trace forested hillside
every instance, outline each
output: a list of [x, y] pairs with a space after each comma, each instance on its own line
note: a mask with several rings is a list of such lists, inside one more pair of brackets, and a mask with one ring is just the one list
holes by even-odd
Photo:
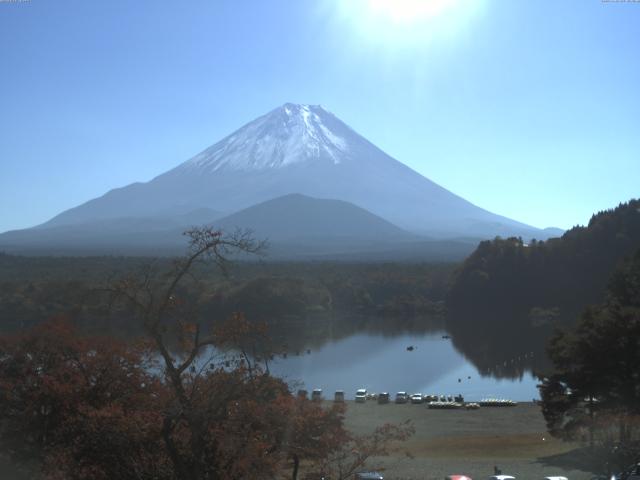
[[482, 242], [477, 249], [462, 265], [454, 275], [447, 299], [449, 313], [448, 327], [455, 335], [456, 342], [463, 346], [465, 353], [471, 352], [475, 362], [488, 369], [509, 368], [512, 360], [534, 352], [540, 354], [546, 340], [556, 327], [572, 325], [585, 306], [603, 301], [607, 281], [620, 262], [640, 248], [640, 200], [632, 200], [615, 208], [595, 214], [586, 227], [576, 227], [568, 231], [560, 238], [526, 244], [519, 238], [500, 239]]
[[[198, 317], [202, 322], [221, 321], [240, 311], [251, 321], [267, 321], [273, 333], [287, 334], [289, 344], [305, 343], [314, 335], [324, 338], [318, 331], [331, 328], [332, 335], [349, 332], [361, 326], [362, 319], [371, 320], [377, 329], [430, 328], [435, 317], [442, 319], [447, 282], [456, 264], [333, 263], [329, 262], [287, 263], [238, 262], [228, 277], [206, 268], [194, 268], [194, 280], [188, 283], [182, 293], [196, 308]], [[55, 316], [63, 315], [72, 319], [85, 330], [132, 338], [137, 334], [126, 312], [112, 312], [97, 292], [108, 282], [150, 268], [160, 272], [170, 268], [172, 259], [161, 259], [114, 257], [23, 257], [0, 254], [0, 332], [14, 331], [38, 324]]]

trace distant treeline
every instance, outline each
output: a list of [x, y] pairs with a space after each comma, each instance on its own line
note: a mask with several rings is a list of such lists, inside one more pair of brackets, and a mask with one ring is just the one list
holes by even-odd
[[[556, 327], [572, 326], [587, 305], [602, 302], [610, 275], [621, 262], [640, 248], [640, 200], [633, 200], [614, 209], [594, 214], [587, 227], [574, 227], [560, 238], [526, 243], [520, 238], [497, 239], [484, 242], [462, 263], [237, 262], [231, 270], [232, 276], [226, 277], [211, 269], [193, 268], [193, 279], [178, 294], [193, 307], [199, 321], [209, 323], [223, 320], [235, 312], [244, 312], [249, 321], [266, 322], [274, 332], [293, 348], [303, 348], [367, 329], [382, 332], [425, 331], [444, 324], [452, 334], [454, 343], [482, 372], [499, 376], [520, 376], [528, 369], [546, 368], [544, 349]], [[130, 337], [137, 335], [126, 312], [112, 311], [96, 290], [114, 280], [148, 268], [158, 272], [171, 269], [171, 258], [116, 257], [23, 257], [0, 254], [0, 330], [11, 331], [34, 325], [57, 315], [67, 315], [86, 330]]]
[[522, 365], [516, 360], [532, 353], [540, 355], [548, 337], [556, 327], [572, 326], [586, 305], [602, 302], [611, 274], [621, 262], [640, 249], [640, 200], [632, 200], [613, 209], [594, 214], [587, 227], [575, 227], [560, 237], [543, 242], [534, 240], [527, 244], [520, 238], [497, 239], [482, 242], [477, 249], [460, 267], [454, 275], [447, 299], [448, 316], [447, 325], [454, 335], [456, 342], [476, 363], [488, 371], [511, 368], [511, 364]]
[[[335, 318], [356, 317], [405, 319], [412, 329], [419, 317], [443, 317], [447, 284], [455, 264], [361, 263], [301, 262], [282, 263], [238, 262], [231, 271], [233, 276], [226, 277], [210, 269], [194, 268], [194, 279], [180, 295], [197, 307], [198, 318], [203, 322], [223, 320], [238, 311], [244, 312], [249, 320], [263, 321], [280, 331], [294, 324], [302, 326], [315, 322], [319, 324]], [[134, 335], [125, 312], [110, 312], [98, 290], [114, 280], [145, 268], [161, 271], [170, 268], [172, 260], [128, 257], [23, 257], [0, 254], [0, 329], [9, 331], [31, 326], [57, 315], [68, 315], [88, 330]], [[376, 322], [381, 328], [385, 328], [381, 322]]]

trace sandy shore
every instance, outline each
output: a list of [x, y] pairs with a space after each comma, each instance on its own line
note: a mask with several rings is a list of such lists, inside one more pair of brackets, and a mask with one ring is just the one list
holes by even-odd
[[512, 475], [519, 479], [542, 479], [546, 476], [558, 475], [565, 476], [572, 480], [589, 480], [594, 474], [579, 468], [580, 461], [576, 459], [581, 446], [553, 439], [549, 436], [539, 407], [531, 403], [522, 403], [515, 407], [483, 408], [476, 410], [429, 410], [426, 405], [396, 404], [379, 405], [373, 400], [363, 404], [347, 402], [346, 426], [354, 433], [364, 434], [387, 422], [394, 423], [411, 420], [416, 430], [415, 435], [400, 447], [411, 456], [400, 453], [382, 460], [386, 468], [385, 479], [442, 479], [449, 474], [466, 474], [475, 479], [484, 479], [493, 474], [494, 465], [500, 468], [503, 474]]

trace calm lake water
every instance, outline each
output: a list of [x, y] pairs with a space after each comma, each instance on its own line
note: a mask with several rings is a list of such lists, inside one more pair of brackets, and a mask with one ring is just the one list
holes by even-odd
[[[519, 401], [530, 401], [539, 396], [536, 386], [538, 380], [528, 373], [517, 379], [500, 379], [489, 376], [482, 377], [474, 366], [452, 345], [451, 340], [441, 338], [446, 332], [434, 332], [422, 334], [410, 333], [391, 336], [368, 332], [354, 334], [348, 337], [331, 341], [318, 348], [274, 360], [270, 364], [271, 373], [287, 380], [294, 389], [305, 388], [310, 391], [315, 388], [323, 389], [325, 397], [332, 398], [335, 390], [344, 390], [347, 398], [353, 398], [357, 388], [365, 388], [371, 392], [387, 391], [393, 394], [398, 391], [415, 393], [454, 395], [462, 394], [467, 401], [476, 401], [489, 396], [508, 398]], [[407, 346], [414, 346], [414, 351], [407, 351]]]

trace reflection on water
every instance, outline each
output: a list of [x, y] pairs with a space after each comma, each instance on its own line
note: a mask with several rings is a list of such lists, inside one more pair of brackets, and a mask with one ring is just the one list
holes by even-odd
[[[283, 377], [294, 387], [307, 389], [322, 388], [326, 397], [332, 397], [334, 391], [340, 389], [345, 391], [347, 398], [353, 398], [356, 388], [366, 388], [372, 392], [387, 391], [393, 393], [401, 391], [435, 394], [462, 394], [466, 400], [478, 400], [487, 396], [505, 397], [520, 401], [530, 401], [539, 396], [536, 387], [537, 380], [528, 372], [516, 379], [500, 379], [488, 376], [482, 377], [479, 372], [452, 344], [450, 340], [442, 338], [445, 332], [405, 333], [392, 336], [369, 332], [355, 334], [328, 342], [308, 353], [304, 350], [298, 354], [276, 359], [270, 365], [271, 373]], [[406, 349], [413, 345], [412, 352]]]
[[530, 372], [537, 368], [542, 356], [539, 346], [544, 344], [531, 335], [516, 335], [512, 332], [479, 332], [477, 328], [453, 332], [444, 329], [445, 323], [442, 318], [435, 317], [377, 318], [353, 316], [352, 317], [310, 318], [279, 322], [271, 326], [270, 336], [287, 354], [286, 358], [279, 356], [269, 363], [270, 372], [285, 379], [293, 389], [304, 388], [310, 391], [315, 388], [323, 389], [325, 397], [332, 398], [334, 390], [344, 390], [348, 398], [353, 398], [357, 388], [366, 388], [371, 392], [387, 391], [393, 394], [398, 391], [413, 393], [455, 395], [462, 394], [466, 400], [472, 401], [491, 396], [509, 398], [519, 401], [529, 401], [538, 397], [537, 380]]

